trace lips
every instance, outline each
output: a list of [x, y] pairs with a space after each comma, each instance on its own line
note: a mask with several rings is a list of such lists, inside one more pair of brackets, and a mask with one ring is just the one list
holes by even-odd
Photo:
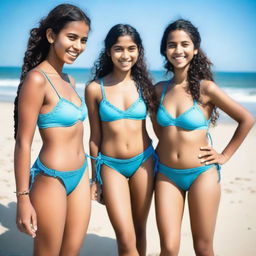
[[129, 61], [119, 61], [119, 62], [122, 66], [126, 66], [130, 65], [131, 62]]
[[177, 56], [172, 58], [176, 59], [174, 60], [181, 60], [185, 59], [185, 56]]
[[77, 58], [79, 54], [77, 52], [67, 51], [68, 54], [74, 58]]

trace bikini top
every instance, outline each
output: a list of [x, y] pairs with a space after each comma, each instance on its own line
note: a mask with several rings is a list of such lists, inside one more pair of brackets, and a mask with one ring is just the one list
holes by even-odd
[[[87, 108], [85, 103], [83, 99], [78, 95], [81, 100], [81, 105], [79, 106], [76, 105], [72, 102], [60, 96], [58, 92], [53, 84], [50, 79], [44, 71], [40, 70], [39, 70], [46, 78], [56, 93], [59, 99], [58, 103], [55, 106], [50, 112], [42, 114], [39, 114], [38, 117], [37, 123], [39, 128], [43, 129], [53, 127], [67, 127], [75, 125], [79, 120], [84, 121], [87, 115]], [[72, 83], [69, 83], [72, 88], [75, 88], [70, 84]], [[73, 90], [77, 93], [75, 89]]]
[[146, 118], [147, 112], [147, 108], [145, 103], [142, 97], [140, 90], [139, 91], [139, 97], [130, 107], [125, 110], [122, 110], [111, 104], [107, 99], [105, 93], [103, 79], [100, 79], [100, 83], [102, 94], [102, 99], [99, 105], [99, 115], [101, 120], [104, 121], [109, 122], [118, 120], [123, 119], [128, 119], [143, 120]]
[[172, 117], [170, 113], [168, 112], [163, 104], [163, 100], [167, 89], [168, 84], [167, 82], [163, 89], [159, 106], [157, 113], [157, 121], [159, 125], [164, 127], [169, 126], [176, 126], [186, 130], [209, 129], [210, 119], [208, 120], [207, 121], [202, 111], [199, 107], [196, 100], [194, 100], [193, 105], [192, 107], [191, 107], [176, 118]]

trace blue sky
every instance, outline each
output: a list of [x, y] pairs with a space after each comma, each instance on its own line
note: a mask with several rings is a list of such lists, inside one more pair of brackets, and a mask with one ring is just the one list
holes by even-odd
[[103, 41], [109, 29], [114, 25], [118, 23], [128, 23], [135, 27], [141, 35], [146, 52], [146, 57], [150, 68], [155, 70], [162, 69], [163, 60], [159, 52], [159, 47], [162, 34], [167, 24], [176, 19], [181, 17], [190, 20], [199, 29], [202, 39], [202, 48], [214, 64], [214, 70], [221, 71], [251, 71], [256, 72], [256, 31], [255, 27], [256, 21], [256, 0], [250, 0], [141, 0], [76, 0], [70, 1], [48, 0], [0, 0], [0, 18], [1, 38], [0, 43], [1, 49], [0, 62], [0, 66], [21, 66], [28, 37], [29, 30], [37, 25], [39, 20], [44, 16], [56, 5], [64, 2], [75, 4], [82, 8], [88, 14], [92, 21], [92, 31], [90, 34], [86, 52], [82, 54], [73, 66], [76, 67], [91, 67], [98, 56], [103, 44]]

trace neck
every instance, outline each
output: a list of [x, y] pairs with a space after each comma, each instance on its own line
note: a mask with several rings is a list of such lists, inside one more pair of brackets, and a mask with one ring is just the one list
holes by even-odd
[[45, 61], [47, 63], [51, 66], [49, 69], [49, 73], [57, 73], [61, 76], [62, 71], [64, 64], [65, 63], [61, 62], [58, 58], [57, 59], [55, 54], [54, 57], [52, 53], [51, 52], [51, 48], [49, 52], [49, 53]]
[[187, 78], [188, 66], [183, 69], [175, 69], [174, 71], [174, 75], [173, 80], [175, 84], [181, 84], [187, 81]]
[[123, 72], [122, 72], [119, 70], [114, 69], [112, 73], [112, 75], [114, 79], [116, 82], [117, 83], [118, 83], [131, 80], [131, 71]]

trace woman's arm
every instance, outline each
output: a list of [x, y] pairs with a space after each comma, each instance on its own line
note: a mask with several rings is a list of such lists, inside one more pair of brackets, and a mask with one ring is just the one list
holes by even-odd
[[245, 138], [252, 127], [255, 121], [252, 115], [243, 107], [231, 98], [218, 87], [214, 82], [208, 81], [204, 81], [202, 84], [202, 91], [208, 102], [214, 105], [219, 108], [227, 114], [238, 123], [238, 125], [231, 139], [227, 145], [224, 149], [220, 155], [215, 150], [210, 147], [202, 147], [201, 149], [202, 151], [201, 158], [203, 162], [207, 162], [207, 164], [216, 163], [223, 164], [229, 160], [239, 147]]
[[[101, 95], [100, 94], [100, 90], [99, 86], [100, 85], [95, 82], [93, 82], [86, 86], [85, 91], [85, 96], [86, 102], [88, 109], [88, 113], [90, 125], [90, 137], [89, 141], [90, 155], [93, 157], [97, 157], [99, 150], [100, 152], [101, 136], [101, 125], [99, 115], [99, 103]], [[94, 180], [96, 179], [96, 175], [95, 160], [91, 158], [92, 170], [92, 179]], [[95, 189], [92, 192], [92, 199], [96, 201], [95, 194], [96, 190], [96, 186], [95, 188], [96, 182], [93, 186]]]
[[[14, 165], [16, 185], [16, 191], [21, 192], [28, 191], [29, 187], [30, 163], [31, 146], [35, 130], [39, 112], [43, 103], [45, 91], [44, 92], [45, 82], [44, 77], [37, 71], [31, 71], [27, 76], [21, 88], [18, 103], [18, 128], [15, 146], [14, 159]], [[35, 236], [35, 229], [31, 229], [31, 222], [36, 228], [36, 219], [34, 210], [32, 206], [28, 195], [17, 195], [17, 223], [20, 230], [32, 236]]]
[[[157, 113], [152, 113], [151, 115], [150, 113], [150, 118], [152, 123], [153, 129], [158, 139], [160, 138], [161, 131], [161, 127], [158, 124], [156, 120], [156, 117]], [[159, 82], [154, 86], [156, 98], [159, 103], [161, 98], [163, 86], [165, 83], [165, 81], [161, 81], [163, 82]]]

